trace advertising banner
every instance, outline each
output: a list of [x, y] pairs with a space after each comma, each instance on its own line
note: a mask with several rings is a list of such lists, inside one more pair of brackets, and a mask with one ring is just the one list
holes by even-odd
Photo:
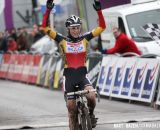
[[97, 81], [97, 85], [99, 88], [100, 93], [102, 94], [103, 92], [103, 88], [104, 84], [107, 74], [107, 67], [109, 62], [111, 58], [107, 57], [103, 57], [100, 69]]
[[156, 104], [159, 105], [160, 105], [160, 83], [159, 85], [157, 95], [157, 99]]
[[16, 56], [15, 64], [14, 71], [14, 75], [13, 80], [16, 80], [17, 81], [21, 79], [23, 68], [24, 63], [26, 56], [26, 54], [19, 54], [17, 55]]
[[15, 69], [15, 63], [17, 62], [17, 58], [16, 58], [18, 54], [11, 54], [10, 60], [9, 63], [9, 67], [7, 75], [7, 79], [13, 80], [14, 79]]
[[22, 76], [21, 77], [21, 81], [28, 83], [29, 79], [30, 69], [32, 67], [33, 63], [33, 56], [31, 54], [27, 54], [25, 57], [25, 60], [23, 64], [24, 64], [23, 67]]
[[137, 66], [136, 73], [133, 86], [131, 94], [131, 99], [138, 100], [140, 100], [140, 94], [142, 87], [143, 85], [144, 87], [144, 83], [147, 69], [148, 63], [143, 61], [144, 60], [139, 60]]
[[[120, 97], [123, 98], [129, 98], [133, 84], [134, 83], [135, 75], [137, 64], [137, 58], [127, 58], [127, 62], [125, 72], [124, 79], [120, 93]], [[130, 62], [131, 61], [133, 62]]]
[[44, 86], [46, 74], [49, 64], [50, 59], [50, 55], [49, 54], [45, 54], [44, 56], [43, 54], [42, 61], [39, 75], [39, 83], [37, 84]]
[[28, 82], [32, 84], [36, 83], [37, 79], [39, 66], [40, 62], [42, 56], [38, 54], [34, 55], [32, 57], [33, 62], [32, 67], [30, 67], [29, 73]]
[[[114, 97], [140, 101], [147, 102], [151, 103], [153, 100], [157, 86], [159, 75], [159, 68], [160, 68], [158, 59], [137, 58], [133, 57], [128, 58], [126, 57], [119, 57], [113, 56], [115, 57], [106, 56], [108, 57], [103, 57], [102, 63], [99, 75], [97, 82], [97, 84], [100, 88], [100, 94], [102, 95]], [[157, 100], [157, 104], [159, 103], [160, 97]]]
[[116, 68], [116, 72], [113, 76], [115, 77], [114, 84], [113, 84], [111, 96], [116, 97], [120, 95], [120, 90], [125, 76], [125, 72], [127, 63], [127, 59], [125, 58], [119, 58], [116, 63], [117, 63]]
[[60, 57], [55, 56], [51, 57], [51, 58], [48, 69], [46, 74], [45, 85], [46, 86], [47, 86], [51, 89], [53, 89], [53, 86], [55, 75], [57, 62], [59, 58]]
[[147, 102], [151, 102], [155, 93], [155, 91], [157, 83], [157, 79], [159, 70], [159, 61], [156, 59], [140, 59], [138, 62], [136, 72], [135, 78], [133, 86], [131, 93], [131, 95], [130, 99], [141, 101]]
[[11, 54], [4, 54], [3, 56], [2, 63], [0, 69], [0, 78], [6, 78], [7, 76], [8, 71], [9, 67]]
[[147, 60], [148, 62], [147, 71], [145, 79], [144, 85], [141, 92], [141, 101], [151, 102], [153, 98], [157, 84], [159, 75], [158, 71], [159, 73], [159, 61], [156, 59], [152, 59], [152, 62], [151, 60]]
[[89, 56], [88, 59], [89, 60], [88, 63], [88, 77], [90, 80], [94, 88], [96, 87], [97, 79], [100, 69], [102, 60], [102, 57], [99, 57], [95, 55], [96, 56], [92, 55], [94, 56]]
[[54, 77], [53, 88], [57, 89], [63, 86], [60, 86], [60, 85], [62, 81], [61, 81], [63, 77], [63, 68], [62, 70], [63, 66], [63, 63], [62, 58], [59, 58], [56, 65], [56, 70], [54, 74]]
[[113, 88], [116, 75], [116, 72], [118, 60], [120, 58], [116, 57], [111, 57], [108, 62], [107, 66], [106, 70], [107, 68], [107, 73], [104, 86], [103, 87], [103, 91], [105, 95], [109, 96], [110, 95]]

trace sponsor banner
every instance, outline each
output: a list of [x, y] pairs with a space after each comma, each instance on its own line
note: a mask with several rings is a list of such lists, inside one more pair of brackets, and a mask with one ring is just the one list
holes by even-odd
[[103, 88], [105, 95], [109, 96], [110, 95], [114, 85], [116, 70], [116, 68], [118, 61], [119, 58], [115, 57], [112, 57], [109, 61], [107, 67], [107, 73], [104, 86], [103, 87]]
[[63, 73], [63, 65], [62, 58], [59, 58], [56, 65], [56, 70], [54, 74], [54, 77], [53, 88], [57, 89], [58, 88], [62, 87], [61, 85], [60, 87], [61, 81], [62, 83]]
[[142, 87], [143, 85], [144, 87], [144, 83], [147, 70], [148, 63], [147, 62], [143, 60], [139, 60], [137, 64], [136, 72], [134, 81], [133, 86], [131, 93], [131, 97], [129, 98], [136, 100], [140, 100], [140, 94]]
[[111, 87], [113, 83], [114, 78], [113, 74], [115, 73], [115, 70], [117, 59], [118, 58], [110, 56], [108, 57], [103, 57], [102, 63], [98, 79], [97, 84], [98, 87], [99, 85], [100, 92], [102, 95], [106, 95], [106, 96], [110, 95], [111, 89]]
[[112, 97], [116, 97], [120, 95], [120, 90], [123, 84], [124, 79], [125, 75], [125, 73], [127, 62], [127, 58], [120, 58], [115, 62], [117, 63], [119, 64], [117, 64], [115, 69], [116, 69], [114, 74], [113, 77], [115, 77], [115, 78], [112, 89], [111, 95]]
[[96, 87], [97, 79], [100, 69], [102, 60], [102, 57], [93, 56], [89, 56], [88, 59], [88, 67], [87, 65], [88, 71], [88, 77], [90, 80], [94, 88]]
[[140, 59], [138, 62], [137, 66], [136, 73], [133, 86], [130, 97], [130, 99], [141, 101], [147, 102], [151, 102], [154, 96], [158, 78], [159, 66], [159, 61], [156, 59]]
[[9, 63], [9, 67], [8, 71], [7, 76], [6, 78], [12, 80], [14, 80], [15, 68], [15, 64], [17, 61], [17, 55], [19, 54], [11, 54], [10, 60]]
[[43, 55], [41, 62], [39, 73], [39, 75], [38, 80], [39, 80], [38, 84], [44, 86], [46, 74], [49, 64], [50, 60], [50, 55], [48, 54], [44, 54], [46, 55]]
[[156, 104], [159, 105], [160, 105], [160, 81], [159, 83], [157, 95], [157, 99]]
[[32, 58], [33, 62], [33, 64], [31, 68], [30, 66], [29, 77], [28, 82], [32, 84], [36, 83], [37, 79], [39, 66], [40, 62], [42, 56], [38, 54], [35, 55], [34, 54]]
[[47, 86], [51, 89], [53, 89], [53, 86], [55, 75], [57, 62], [59, 58], [60, 57], [54, 56], [49, 59], [51, 59], [49, 65], [48, 69], [47, 70], [45, 82], [45, 86]]
[[[120, 93], [120, 97], [123, 98], [129, 98], [132, 88], [134, 81], [133, 79], [135, 79], [135, 74], [137, 66], [137, 58], [127, 58], [127, 62], [125, 70], [124, 80], [120, 90], [121, 90]], [[133, 62], [130, 62], [131, 61]]]
[[23, 65], [25, 60], [26, 54], [19, 54], [15, 56], [16, 59], [15, 60], [14, 73], [13, 80], [16, 80], [17, 81], [21, 79], [23, 69]]
[[6, 78], [7, 76], [7, 74], [9, 67], [11, 54], [4, 54], [3, 56], [2, 63], [0, 69], [0, 78]]
[[147, 60], [148, 62], [147, 70], [145, 80], [144, 85], [141, 92], [141, 101], [150, 102], [151, 102], [154, 96], [156, 87], [158, 82], [159, 72], [158, 74], [159, 70], [159, 61], [157, 59], [153, 59], [151, 60]]
[[[103, 57], [102, 63], [97, 83], [100, 89], [100, 94], [102, 95], [114, 97], [141, 101], [146, 102], [152, 102], [155, 92], [159, 76], [159, 63], [158, 59], [154, 59], [148, 58], [150, 59], [140, 58], [133, 58], [135, 57], [130, 58], [124, 57], [126, 58], [118, 57], [114, 57], [106, 56], [108, 57]], [[157, 99], [158, 104], [160, 99]]]
[[98, 77], [97, 81], [97, 85], [99, 88], [100, 94], [102, 92], [103, 86], [105, 80], [106, 74], [107, 76], [106, 67], [109, 61], [108, 59], [110, 58], [106, 57], [103, 57], [101, 66]]
[[22, 81], [28, 83], [30, 71], [30, 69], [33, 65], [33, 56], [31, 54], [27, 54], [25, 57], [25, 62], [24, 60], [23, 66], [22, 75], [20, 81]]
[[[157, 97], [155, 98], [157, 98], [156, 103], [156, 105], [160, 105], [160, 81], [158, 81], [158, 85], [157, 86], [158, 90], [156, 92]], [[159, 71], [159, 75], [160, 77], [160, 73]], [[159, 80], [159, 79], [158, 78], [158, 80]]]

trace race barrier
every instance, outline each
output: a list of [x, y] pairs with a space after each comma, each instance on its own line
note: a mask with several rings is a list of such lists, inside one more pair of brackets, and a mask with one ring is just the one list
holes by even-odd
[[6, 78], [7, 76], [8, 71], [10, 63], [10, 60], [11, 54], [7, 53], [2, 55], [4, 56], [3, 57], [1, 63], [2, 63], [0, 67], [0, 78]]
[[18, 57], [17, 59], [18, 55], [19, 54], [11, 54], [9, 62], [9, 66], [6, 78], [12, 80], [14, 80], [15, 75], [14, 77], [15, 73], [15, 68], [17, 61]]
[[159, 60], [157, 59], [138, 58], [132, 57], [126, 58], [111, 56], [106, 56], [108, 57], [103, 57], [102, 63], [99, 76], [97, 82], [97, 86], [99, 86], [100, 90], [100, 94], [103, 95], [111, 97], [122, 98], [132, 100], [134, 100], [151, 103], [152, 102], [155, 95], [155, 91], [157, 86], [159, 75]]
[[55, 88], [54, 87], [54, 80], [55, 76], [54, 76], [56, 72], [56, 68], [58, 60], [59, 60], [59, 56], [55, 55], [53, 56], [51, 56], [50, 60], [49, 58], [49, 63], [46, 74], [44, 86], [46, 86], [50, 88], [51, 89]]
[[[146, 102], [150, 103], [156, 100], [156, 104], [160, 106], [160, 89], [157, 90], [158, 83], [159, 77], [160, 64], [158, 59], [154, 58], [146, 58], [128, 57], [108, 56], [104, 56], [96, 54], [88, 55], [87, 64], [88, 73], [88, 77], [92, 83], [94, 87], [99, 85], [100, 94], [106, 96], [110, 97], [114, 97], [122, 99], [126, 99], [139, 101]], [[62, 89], [63, 69], [63, 64], [61, 56], [56, 54], [51, 55], [47, 54], [42, 54], [44, 55], [39, 54], [15, 53], [7, 53], [3, 54], [0, 54], [0, 78], [12, 80], [27, 83], [38, 85], [51, 89]]]
[[159, 79], [158, 88], [156, 92], [157, 97], [156, 100], [156, 105], [160, 105], [160, 77]]
[[40, 60], [39, 71], [37, 81], [36, 83], [39, 85], [44, 86], [45, 84], [45, 79], [47, 70], [49, 65], [50, 59], [51, 59], [49, 54], [44, 54], [42, 57], [41, 62]]
[[38, 70], [39, 64], [39, 63], [41, 56], [37, 54], [36, 55], [28, 54], [9, 53], [8, 53], [4, 54], [3, 53], [3, 57], [1, 62], [0, 71], [0, 78], [3, 78], [16, 81], [20, 81], [28, 83], [36, 83]]
[[102, 59], [102, 55], [98, 53], [92, 53], [88, 55], [87, 66], [88, 73], [88, 77], [90, 80], [94, 88], [96, 87], [97, 81], [97, 77], [98, 77], [101, 66]]
[[60, 88], [60, 89], [64, 86], [62, 86], [63, 72], [63, 64], [62, 59], [60, 56], [59, 59], [57, 61], [56, 67], [54, 75], [53, 86], [53, 88], [57, 89]]
[[159, 90], [156, 102], [156, 105], [160, 105], [160, 90]]
[[0, 65], [1, 67], [3, 56], [3, 54], [0, 54]]
[[61, 88], [60, 84], [60, 80], [62, 76], [62, 67], [63, 69], [62, 64], [63, 66], [62, 62], [62, 58], [61, 57], [57, 55], [52, 55], [46, 54], [44, 55], [43, 55], [42, 59], [41, 59], [39, 67], [39, 71], [37, 80], [36, 84], [42, 86], [52, 89], [58, 89], [60, 86]]

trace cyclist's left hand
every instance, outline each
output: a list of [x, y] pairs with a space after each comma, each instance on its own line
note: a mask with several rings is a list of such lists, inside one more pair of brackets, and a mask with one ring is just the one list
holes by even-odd
[[101, 4], [99, 0], [94, 0], [94, 2], [93, 6], [96, 11], [100, 11], [101, 9]]
[[47, 0], [47, 2], [46, 7], [50, 10], [52, 10], [54, 6], [54, 5], [53, 1], [55, 0]]

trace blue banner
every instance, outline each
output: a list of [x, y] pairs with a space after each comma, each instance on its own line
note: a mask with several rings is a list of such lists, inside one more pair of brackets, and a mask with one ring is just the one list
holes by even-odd
[[[115, 68], [114, 66], [110, 66], [109, 69], [106, 81], [105, 85], [104, 92], [109, 92], [110, 90], [111, 85], [113, 78], [114, 67]], [[109, 87], [108, 88], [108, 86], [109, 86]]]
[[133, 97], [139, 97], [140, 91], [142, 86], [142, 82], [145, 77], [144, 78], [145, 74], [144, 73], [147, 66], [147, 64], [145, 64], [145, 66], [140, 69], [138, 69], [137, 68], [136, 75], [133, 87], [131, 95]]
[[103, 90], [102, 89], [105, 78], [106, 74], [105, 70], [105, 66], [102, 66], [101, 68], [99, 80], [98, 81], [99, 91]]
[[123, 68], [117, 68], [116, 76], [113, 89], [112, 93], [114, 94], [118, 94], [120, 90], [120, 86], [122, 81], [122, 74], [121, 69]]
[[148, 69], [145, 81], [144, 87], [142, 93], [141, 98], [150, 99], [151, 93], [153, 89], [154, 85], [154, 80], [156, 79], [156, 75], [155, 77], [158, 67], [158, 63], [156, 66], [155, 65], [153, 69]]
[[130, 71], [131, 73], [131, 68], [127, 68], [126, 71], [125, 78], [123, 83], [123, 87], [121, 92], [121, 96], [122, 95], [128, 96], [129, 92], [129, 91], [131, 87], [132, 76], [133, 72], [131, 74]]

